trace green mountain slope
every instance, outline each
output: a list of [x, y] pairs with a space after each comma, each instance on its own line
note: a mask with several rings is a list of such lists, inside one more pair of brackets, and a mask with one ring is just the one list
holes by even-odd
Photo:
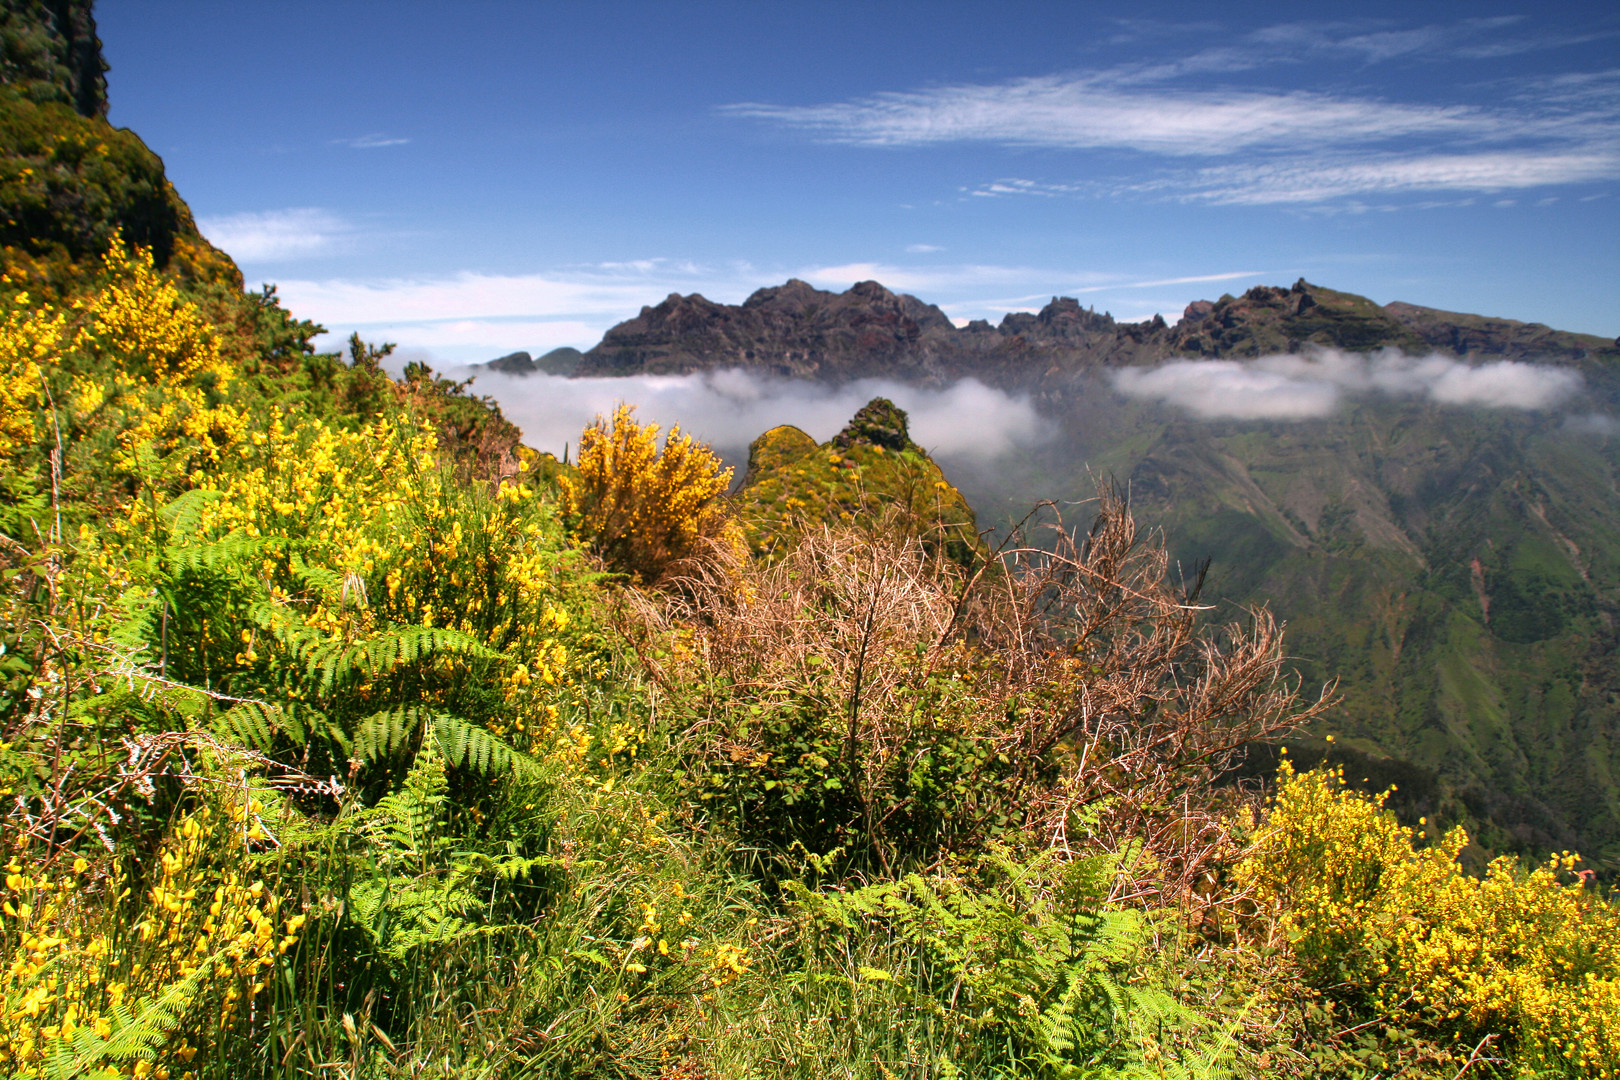
[[1340, 747], [1417, 766], [1440, 780], [1432, 790], [1411, 793], [1412, 805], [1482, 824], [1481, 843], [1496, 850], [1578, 849], [1611, 871], [1620, 865], [1620, 672], [1615, 668], [1616, 621], [1620, 614], [1620, 447], [1546, 415], [1478, 411], [1369, 398], [1331, 418], [1303, 423], [1192, 420], [1153, 405], [1088, 401], [1072, 408], [1062, 438], [1020, 460], [982, 469], [946, 463], [985, 523], [1006, 521], [1042, 495], [1077, 501], [1093, 493], [1097, 472], [1126, 482], [1139, 519], [1164, 526], [1174, 555], [1186, 565], [1212, 559], [1207, 596], [1231, 613], [1264, 602], [1286, 620], [1295, 668], [1309, 684], [1338, 678], [1344, 704], [1314, 735], [1336, 734]]
[[[1128, 483], [1139, 518], [1165, 526], [1173, 550], [1185, 563], [1211, 559], [1210, 595], [1231, 611], [1265, 602], [1288, 621], [1296, 668], [1311, 682], [1339, 678], [1344, 705], [1323, 732], [1370, 770], [1426, 778], [1408, 804], [1482, 824], [1486, 847], [1530, 851], [1574, 847], [1620, 871], [1620, 701], [1616, 701], [1615, 626], [1620, 607], [1620, 455], [1605, 433], [1620, 426], [1601, 414], [1571, 423], [1555, 414], [1421, 404], [1395, 397], [1351, 395], [1336, 415], [1304, 421], [1206, 421], [1114, 393], [1114, 372], [1188, 358], [1232, 360], [1321, 349], [1451, 356], [1473, 363], [1509, 360], [1574, 369], [1583, 381], [1581, 410], [1613, 410], [1620, 397], [1620, 343], [1532, 324], [1368, 299], [1301, 281], [1190, 304], [1181, 321], [1124, 324], [1060, 297], [1038, 312], [957, 329], [925, 303], [867, 282], [838, 295], [797, 282], [760, 291], [738, 308], [677, 295], [609, 332], [583, 359], [581, 373], [678, 372], [726, 366], [836, 382], [869, 375], [935, 385], [964, 375], [1034, 397], [1057, 437], [989, 464], [966, 457], [944, 463], [983, 524], [1007, 524], [1040, 499], [1086, 500], [1102, 476]], [[792, 469], [764, 470], [752, 512], [796, 498], [820, 510], [833, 475], [807, 436], [779, 429], [754, 449], [793, 454]]]

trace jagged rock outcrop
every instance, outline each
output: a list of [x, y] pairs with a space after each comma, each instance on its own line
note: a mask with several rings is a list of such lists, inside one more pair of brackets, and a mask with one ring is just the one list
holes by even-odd
[[795, 278], [782, 286], [758, 290], [739, 306], [717, 304], [697, 294], [671, 297], [610, 330], [599, 345], [585, 354], [578, 373], [585, 375], [637, 373], [679, 373], [725, 366], [742, 366], [777, 375], [839, 381], [878, 372], [908, 378], [927, 378], [943, 374], [953, 358], [955, 327], [937, 307], [892, 292], [875, 282], [861, 282], [842, 294], [825, 292]]
[[1170, 331], [1167, 342], [1170, 354], [1218, 357], [1248, 357], [1297, 351], [1310, 346], [1337, 348], [1361, 352], [1390, 347], [1414, 354], [1429, 351], [1426, 341], [1367, 298], [1313, 285], [1301, 278], [1289, 289], [1257, 285], [1238, 297], [1227, 296], [1187, 316]]

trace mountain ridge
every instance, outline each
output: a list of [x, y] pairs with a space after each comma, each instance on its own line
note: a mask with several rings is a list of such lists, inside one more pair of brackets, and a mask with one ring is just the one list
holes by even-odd
[[1450, 356], [1540, 361], [1586, 368], [1620, 362], [1620, 342], [1507, 319], [1451, 312], [1398, 301], [1381, 306], [1364, 297], [1300, 280], [1289, 288], [1259, 285], [1238, 296], [1192, 302], [1174, 325], [1157, 316], [1144, 322], [1120, 322], [1069, 297], [1055, 297], [1037, 313], [1009, 312], [996, 326], [983, 319], [958, 327], [936, 306], [873, 281], [860, 281], [842, 293], [821, 290], [799, 279], [757, 290], [740, 305], [720, 304], [698, 294], [673, 294], [610, 329], [580, 360], [576, 375], [681, 374], [735, 366], [775, 376], [845, 383], [862, 377], [883, 377], [935, 385], [970, 376], [995, 386], [1045, 389], [1105, 367], [1151, 364], [1184, 357], [1242, 358], [1321, 347], [1366, 352], [1390, 347], [1412, 355], [1439, 352]]

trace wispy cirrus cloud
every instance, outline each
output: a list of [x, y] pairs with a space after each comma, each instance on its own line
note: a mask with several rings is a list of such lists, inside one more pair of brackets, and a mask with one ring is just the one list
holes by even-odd
[[1032, 196], [1050, 198], [1076, 194], [1087, 190], [1087, 185], [1073, 184], [1049, 183], [1023, 178], [999, 178], [969, 190], [969, 194], [974, 197]]
[[909, 147], [964, 142], [1071, 149], [1122, 148], [1169, 156], [1223, 155], [1258, 147], [1332, 146], [1383, 141], [1412, 135], [1489, 136], [1500, 132], [1500, 118], [1468, 106], [1407, 104], [1302, 91], [1274, 92], [1234, 90], [1189, 91], [1133, 88], [1106, 72], [1100, 75], [1040, 76], [993, 84], [962, 84], [915, 91], [884, 93], [826, 105], [796, 106], [744, 103], [721, 107], [729, 115], [773, 122], [832, 141], [879, 147]]
[[1143, 186], [1169, 191], [1182, 199], [1237, 204], [1308, 203], [1346, 197], [1396, 193], [1456, 191], [1491, 192], [1601, 181], [1620, 177], [1620, 146], [1556, 152], [1498, 150], [1468, 154], [1390, 155], [1356, 158], [1325, 158], [1212, 166], [1193, 173]]
[[412, 141], [408, 138], [393, 136], [383, 132], [374, 132], [358, 136], [331, 140], [332, 144], [345, 146], [355, 149], [374, 149], [405, 145]]
[[[1371, 64], [1439, 57], [1484, 59], [1620, 34], [1620, 22], [1583, 35], [1529, 34], [1515, 16], [1409, 28], [1284, 24], [1262, 29], [1237, 42], [1166, 60], [987, 83], [964, 83], [866, 95], [845, 101], [808, 105], [741, 103], [722, 107], [724, 115], [760, 121], [830, 143], [893, 149], [961, 145], [1135, 154], [1153, 172], [1108, 176], [1095, 168], [1086, 180], [1004, 176], [963, 190], [971, 198], [1111, 197], [1126, 194], [1218, 203], [1305, 203], [1379, 194], [1507, 191], [1620, 179], [1620, 70], [1566, 72], [1553, 77], [1517, 78], [1493, 70], [1486, 80], [1495, 89], [1488, 103], [1405, 100], [1350, 90], [1281, 89], [1258, 84], [1257, 69], [1327, 58]], [[1115, 154], [1108, 168], [1131, 168]]]
[[[1326, 22], [1288, 22], [1262, 27], [1215, 46], [1198, 49], [1183, 56], [1119, 69], [1122, 77], [1149, 80], [1192, 74], [1226, 74], [1254, 70], [1265, 66], [1329, 62], [1348, 60], [1371, 66], [1391, 63], [1494, 59], [1561, 48], [1620, 36], [1620, 22], [1589, 20], [1579, 32], [1531, 27], [1522, 14], [1461, 19], [1455, 22], [1400, 26], [1389, 20], [1343, 19]], [[1110, 43], [1115, 47], [1147, 40], [1163, 41], [1195, 34], [1204, 37], [1226, 37], [1222, 27], [1209, 23], [1158, 23], [1146, 20], [1118, 20], [1121, 30]]]
[[205, 216], [198, 219], [198, 228], [209, 241], [240, 262], [269, 262], [329, 254], [339, 249], [352, 230], [345, 220], [327, 211], [316, 208], [291, 208], [267, 211]]

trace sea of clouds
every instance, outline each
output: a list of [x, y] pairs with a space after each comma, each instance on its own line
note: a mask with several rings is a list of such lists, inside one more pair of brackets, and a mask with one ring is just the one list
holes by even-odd
[[1304, 355], [1280, 354], [1244, 361], [1222, 360], [1177, 361], [1150, 368], [1123, 368], [1110, 373], [1113, 388], [1128, 397], [1159, 401], [1207, 419], [1300, 420], [1324, 417], [1334, 413], [1346, 397], [1375, 395], [1429, 401], [1443, 405], [1541, 411], [1565, 405], [1583, 388], [1580, 373], [1566, 368], [1515, 361], [1501, 361], [1474, 365], [1446, 356], [1411, 357], [1393, 350], [1367, 355], [1325, 350]]
[[[967, 377], [943, 388], [924, 388], [884, 379], [865, 379], [837, 386], [728, 369], [684, 375], [572, 378], [543, 375], [512, 376], [482, 369], [465, 372], [476, 376], [474, 392], [495, 398], [506, 415], [524, 431], [525, 443], [560, 455], [597, 415], [608, 416], [620, 401], [636, 405], [638, 417], [668, 428], [675, 423], [737, 464], [744, 460], [749, 442], [773, 426], [792, 423], [821, 442], [835, 435], [872, 397], [887, 397], [909, 413], [912, 439], [946, 462], [988, 464], [1011, 452], [1036, 448], [1057, 434], [1057, 421], [1039, 414], [1030, 395], [1004, 392]], [[1087, 393], [1157, 402], [1206, 420], [1303, 421], [1328, 417], [1352, 400], [1379, 398], [1430, 402], [1441, 406], [1549, 412], [1579, 405], [1584, 384], [1580, 373], [1564, 367], [1515, 361], [1471, 364], [1444, 356], [1411, 357], [1392, 350], [1370, 355], [1325, 350], [1301, 355], [1275, 355], [1249, 360], [1177, 360], [1153, 367], [1113, 369]], [[1606, 438], [1620, 434], [1620, 421], [1570, 408], [1564, 425], [1572, 431]]]
[[598, 415], [610, 415], [618, 402], [636, 404], [638, 418], [670, 427], [675, 422], [731, 460], [742, 460], [751, 441], [773, 426], [792, 423], [819, 441], [830, 439], [873, 397], [887, 397], [909, 413], [911, 438], [932, 454], [951, 459], [989, 460], [1044, 438], [1048, 423], [1038, 416], [1029, 397], [1002, 392], [968, 378], [941, 389], [920, 388], [889, 380], [865, 379], [838, 386], [765, 376], [733, 368], [687, 375], [569, 378], [543, 375], [513, 376], [477, 370], [474, 391], [495, 398], [505, 415], [523, 430], [526, 444], [561, 455], [565, 444], [576, 444], [581, 430]]

